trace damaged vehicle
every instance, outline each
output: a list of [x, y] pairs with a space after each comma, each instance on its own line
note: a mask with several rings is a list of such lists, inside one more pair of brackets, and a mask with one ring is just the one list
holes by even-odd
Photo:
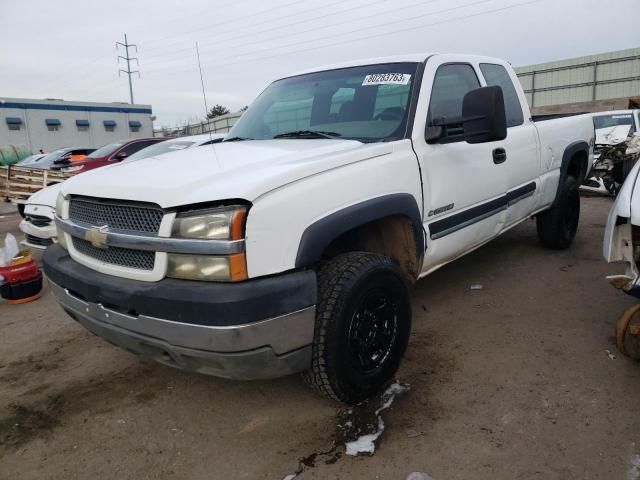
[[[623, 263], [625, 267], [625, 273], [608, 276], [607, 280], [615, 287], [636, 298], [640, 298], [640, 189], [637, 184], [640, 170], [640, 162], [637, 162], [629, 174], [619, 193], [609, 214], [604, 235], [603, 248], [603, 256], [608, 263]], [[627, 310], [619, 319], [616, 329], [616, 341], [618, 349], [622, 352], [640, 361], [640, 304], [636, 304]]]
[[356, 404], [391, 383], [403, 357], [412, 328], [410, 285], [535, 215], [540, 244], [551, 249], [568, 249], [577, 233], [580, 209], [579, 187], [591, 167], [595, 132], [590, 116], [557, 116], [538, 121], [530, 112], [517, 76], [507, 61], [487, 57], [450, 54], [413, 54], [344, 63], [275, 80], [251, 105], [221, 143], [112, 166], [78, 176], [62, 184], [55, 211], [59, 242], [46, 250], [42, 262], [52, 290], [63, 309], [84, 327], [115, 345], [173, 367], [234, 379], [271, 378], [299, 372], [316, 391], [341, 402]]
[[582, 188], [588, 191], [616, 195], [640, 155], [640, 133], [638, 125], [640, 121], [640, 110], [635, 110], [623, 111], [601, 112], [593, 115], [594, 126], [596, 135], [596, 142], [594, 154], [594, 163], [590, 177], [585, 180]]

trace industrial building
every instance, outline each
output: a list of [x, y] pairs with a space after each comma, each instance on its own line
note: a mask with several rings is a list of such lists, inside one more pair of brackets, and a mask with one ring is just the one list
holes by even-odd
[[0, 98], [0, 145], [26, 145], [28, 149], [35, 153], [41, 149], [46, 152], [66, 146], [97, 147], [122, 139], [149, 137], [153, 136], [152, 109], [150, 105], [137, 104], [80, 102], [49, 99], [44, 100], [15, 98]]
[[590, 112], [634, 108], [640, 108], [640, 48], [629, 49], [515, 68], [533, 113], [537, 114], [556, 113]]

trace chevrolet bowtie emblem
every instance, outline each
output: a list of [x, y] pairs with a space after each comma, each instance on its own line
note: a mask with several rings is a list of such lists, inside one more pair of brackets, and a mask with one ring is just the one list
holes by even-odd
[[85, 232], [85, 240], [89, 241], [94, 247], [102, 249], [108, 249], [107, 241], [107, 237], [108, 227], [107, 225], [100, 227], [95, 227], [90, 229]]

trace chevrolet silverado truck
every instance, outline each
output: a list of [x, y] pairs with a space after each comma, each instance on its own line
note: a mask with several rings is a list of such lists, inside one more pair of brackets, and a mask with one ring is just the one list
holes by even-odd
[[[589, 116], [572, 116], [536, 122], [530, 114], [524, 94], [510, 65], [503, 60], [469, 55], [435, 54], [395, 56], [316, 69], [276, 80], [253, 102], [222, 143], [108, 167], [73, 178], [63, 184], [55, 206], [59, 243], [46, 249], [43, 265], [56, 298], [71, 317], [107, 341], [170, 366], [235, 379], [269, 378], [299, 372], [320, 393], [342, 402], [357, 403], [387, 385], [394, 376], [408, 344], [412, 318], [409, 288], [414, 282], [535, 215], [538, 235], [543, 246], [558, 249], [570, 247], [578, 226], [580, 203], [578, 187], [590, 168], [594, 138], [593, 122]], [[179, 162], [179, 170], [164, 167]]]

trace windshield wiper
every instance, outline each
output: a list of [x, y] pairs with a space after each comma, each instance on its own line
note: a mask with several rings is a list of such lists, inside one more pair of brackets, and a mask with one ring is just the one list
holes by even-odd
[[323, 138], [330, 139], [334, 138], [341, 137], [341, 134], [335, 132], [331, 132], [311, 130], [297, 130], [299, 131], [294, 131], [282, 133], [274, 136], [273, 139], [284, 138]]
[[237, 137], [232, 137], [224, 139], [223, 142], [242, 141], [250, 140], [254, 140], [255, 139], [241, 137], [235, 136]]

